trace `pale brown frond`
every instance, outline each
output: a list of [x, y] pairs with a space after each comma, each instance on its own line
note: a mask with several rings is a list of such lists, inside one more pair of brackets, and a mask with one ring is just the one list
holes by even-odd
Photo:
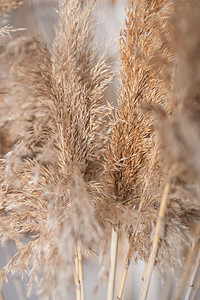
[[1, 241], [8, 239], [20, 240], [20, 235], [27, 233], [33, 234], [33, 242], [21, 248], [17, 254], [4, 270], [3, 276], [12, 268], [13, 271], [25, 271], [30, 268], [31, 281], [40, 277], [41, 265], [44, 271], [41, 282], [41, 293], [62, 297], [66, 295], [73, 272], [73, 261], [74, 251], [79, 247], [84, 254], [86, 250], [98, 244], [101, 234], [101, 228], [95, 216], [96, 186], [95, 181], [102, 168], [101, 159], [107, 138], [105, 134], [108, 110], [102, 103], [103, 93], [112, 77], [105, 62], [106, 54], [99, 56], [97, 49], [92, 45], [94, 20], [92, 4], [60, 0], [59, 24], [52, 50], [48, 50], [43, 41], [36, 38], [20, 38], [8, 44], [3, 50], [0, 56], [0, 61], [4, 74], [2, 85], [1, 118], [1, 125], [4, 130], [8, 130], [12, 144], [12, 150], [7, 153], [2, 161], [1, 182], [1, 206], [4, 213], [2, 220]]
[[[151, 112], [144, 112], [143, 107], [150, 105], [157, 105], [166, 106], [167, 88], [163, 83], [161, 74], [165, 64], [160, 64], [160, 68], [156, 68], [153, 59], [157, 51], [164, 57], [166, 61], [170, 60], [170, 55], [165, 48], [166, 53], [162, 54], [164, 43], [159, 31], [161, 27], [164, 33], [166, 31], [162, 17], [168, 15], [169, 5], [168, 1], [150, 2], [144, 1], [132, 4], [127, 11], [127, 16], [125, 28], [121, 33], [120, 43], [121, 63], [121, 86], [119, 98], [119, 106], [116, 111], [111, 134], [111, 138], [105, 160], [105, 181], [106, 189], [111, 196], [111, 203], [116, 201], [117, 206], [124, 206], [131, 210], [135, 210], [136, 216], [143, 205], [143, 193], [145, 185], [145, 180], [148, 176], [149, 168], [151, 164], [151, 158], [154, 154], [154, 149], [156, 146], [154, 124], [154, 119]], [[129, 220], [123, 224], [131, 236], [137, 218], [136, 217], [129, 224]], [[121, 224], [120, 217], [115, 221]], [[150, 229], [152, 223], [148, 220]], [[155, 161], [153, 165], [155, 168]], [[155, 184], [159, 185], [159, 182]]]

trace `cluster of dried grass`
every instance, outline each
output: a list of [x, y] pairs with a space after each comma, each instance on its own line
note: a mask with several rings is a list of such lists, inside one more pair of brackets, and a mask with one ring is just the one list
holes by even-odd
[[92, 44], [93, 34], [93, 14], [92, 3], [85, 6], [78, 1], [60, 1], [60, 18], [59, 25], [52, 50], [48, 50], [44, 42], [36, 38], [20, 38], [6, 45], [0, 56], [3, 73], [1, 84], [2, 95], [1, 106], [2, 154], [10, 150], [1, 162], [1, 204], [2, 214], [1, 241], [8, 239], [13, 239], [19, 242], [20, 235], [28, 232], [34, 235], [33, 240], [24, 246], [20, 246], [20, 250], [4, 270], [2, 275], [6, 275], [11, 267], [14, 272], [30, 272], [32, 280], [37, 280], [36, 274], [43, 270], [47, 281], [42, 282], [42, 291], [46, 294], [56, 291], [62, 298], [66, 293], [66, 284], [72, 273], [65, 270], [72, 265], [74, 252], [78, 246], [83, 250], [91, 248], [93, 244], [97, 243], [100, 233], [100, 227], [93, 216], [94, 212], [95, 190], [99, 188], [95, 183], [95, 178], [101, 169], [100, 161], [105, 142], [105, 135], [101, 129], [106, 120], [107, 108], [103, 106], [102, 99], [103, 91], [110, 80], [111, 76], [104, 62], [106, 55], [99, 56]]
[[[1, 47], [0, 59], [1, 71], [0, 95], [1, 183], [1, 218], [0, 243], [10, 239], [15, 241], [19, 250], [0, 274], [3, 281], [11, 269], [13, 273], [28, 273], [31, 282], [37, 282], [42, 295], [63, 299], [66, 295], [73, 269], [74, 255], [78, 274], [74, 282], [82, 288], [77, 290], [77, 299], [83, 300], [83, 284], [81, 276], [81, 255], [92, 249], [105, 251], [105, 245], [112, 234], [116, 234], [113, 256], [116, 258], [118, 233], [122, 232], [128, 237], [129, 245], [125, 270], [118, 298], [121, 299], [128, 266], [132, 257], [146, 261], [147, 267], [140, 299], [146, 299], [153, 267], [156, 263], [163, 280], [170, 268], [180, 268], [187, 262], [176, 297], [180, 300], [186, 280], [192, 281], [196, 274], [191, 275], [195, 257], [199, 250], [199, 224], [200, 218], [199, 195], [199, 93], [199, 80], [200, 5], [197, 0], [173, 0], [132, 1], [126, 13], [125, 28], [120, 32], [121, 85], [118, 97], [118, 106], [113, 113], [103, 98], [104, 92], [112, 78], [105, 53], [101, 55], [93, 43], [94, 17], [93, 1], [59, 0], [59, 25], [51, 50], [40, 37], [21, 37]], [[113, 299], [114, 273], [114, 261], [109, 283], [108, 299]], [[9, 8], [20, 1], [8, 1], [1, 9]], [[27, 233], [32, 239], [26, 244], [24, 238]]]

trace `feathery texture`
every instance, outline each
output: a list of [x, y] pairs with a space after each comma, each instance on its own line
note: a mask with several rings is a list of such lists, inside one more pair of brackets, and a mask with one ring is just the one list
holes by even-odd
[[36, 281], [42, 276], [41, 288], [44, 295], [49, 294], [53, 296], [64, 297], [72, 274], [72, 270], [74, 250], [79, 246], [83, 251], [90, 248], [98, 242], [101, 233], [101, 229], [95, 217], [94, 205], [96, 192], [98, 185], [94, 182], [98, 173], [101, 169], [100, 160], [106, 140], [101, 127], [106, 123], [107, 110], [102, 104], [103, 92], [111, 78], [109, 71], [105, 64], [105, 54], [100, 57], [92, 44], [94, 22], [93, 9], [94, 3], [81, 3], [77, 0], [61, 1], [59, 26], [51, 53], [42, 41], [36, 38], [20, 38], [8, 44], [0, 56], [0, 60], [5, 76], [2, 81], [1, 126], [9, 131], [12, 150], [6, 154], [1, 164], [1, 204], [2, 212], [0, 237], [2, 242], [8, 239], [19, 240], [21, 234], [32, 233], [33, 238], [28, 244], [21, 246], [18, 252], [3, 270], [2, 275], [6, 275], [11, 268], [13, 272], [29, 272], [32, 281]]
[[[108, 195], [105, 206], [111, 208], [107, 212], [107, 219], [115, 225], [119, 225], [124, 227], [126, 233], [132, 239], [132, 235], [137, 229], [137, 224], [140, 223], [134, 242], [135, 257], [145, 259], [148, 257], [150, 248], [150, 235], [152, 228], [152, 219], [155, 220], [156, 212], [152, 213], [154, 209], [152, 204], [148, 212], [150, 217], [146, 218], [147, 211], [145, 209], [149, 202], [155, 202], [152, 197], [144, 195], [146, 182], [149, 176], [149, 171], [151, 171], [151, 163], [156, 169], [155, 162], [152, 162], [156, 146], [154, 124], [154, 120], [151, 112], [145, 112], [144, 107], [150, 105], [158, 105], [165, 106], [167, 94], [167, 86], [163, 84], [163, 80], [161, 75], [166, 61], [170, 60], [170, 56], [161, 36], [160, 32], [167, 32], [165, 25], [165, 18], [171, 5], [166, 1], [137, 1], [131, 4], [127, 12], [127, 17], [124, 30], [121, 33], [120, 43], [121, 63], [121, 86], [119, 98], [119, 105], [114, 116], [111, 137], [105, 159], [105, 188]], [[154, 62], [155, 53], [160, 53], [160, 59], [161, 63], [158, 69]], [[159, 186], [160, 182], [154, 180], [155, 184], [155, 188]], [[141, 210], [140, 219], [138, 219], [138, 214]]]
[[[191, 3], [186, 5], [186, 1], [174, 1], [173, 5], [165, 18], [167, 31], [163, 34], [160, 30], [160, 36], [165, 43], [165, 47], [162, 51], [164, 58], [167, 52], [163, 50], [168, 48], [169, 59], [160, 60], [159, 51], [156, 57], [157, 63], [153, 58], [153, 66], [157, 68], [167, 92], [164, 98], [166, 101], [166, 106], [152, 106], [157, 115], [155, 125], [158, 148], [155, 158], [154, 168], [152, 168], [148, 184], [145, 188], [145, 200], [139, 216], [135, 233], [135, 237], [132, 242], [134, 252], [134, 256], [144, 258], [151, 248], [151, 237], [154, 232], [158, 211], [163, 190], [163, 185], [170, 175], [170, 191], [163, 229], [160, 238], [159, 247], [156, 260], [156, 263], [163, 276], [166, 267], [170, 266], [177, 269], [183, 265], [187, 251], [194, 241], [198, 233], [197, 226], [199, 222], [199, 191], [198, 142], [199, 138], [198, 119], [199, 115], [198, 110], [199, 79], [198, 74], [199, 58], [198, 54], [199, 40], [199, 4], [195, 1], [191, 1]], [[163, 62], [161, 65], [163, 69], [159, 70], [159, 64]]]
[[[152, 238], [154, 232], [164, 185], [168, 177], [171, 164], [175, 162], [175, 158], [167, 155], [167, 151], [181, 156], [182, 165], [175, 165], [170, 173], [172, 177], [171, 191], [164, 224], [160, 238], [159, 247], [156, 263], [162, 274], [167, 266], [177, 267], [177, 265], [182, 266], [186, 251], [196, 234], [195, 225], [199, 221], [198, 194], [199, 188], [193, 174], [194, 170], [188, 168], [186, 162], [194, 159], [194, 154], [199, 152], [194, 141], [194, 129], [179, 128], [177, 133], [178, 116], [176, 112], [177, 101], [175, 95], [182, 84], [175, 78], [181, 74], [190, 74], [192, 81], [192, 93], [197, 90], [198, 83], [193, 82], [193, 66], [197, 75], [198, 62], [188, 67], [189, 72], [183, 72], [179, 51], [184, 57], [186, 45], [177, 48], [176, 44], [183, 34], [176, 38], [171, 16], [174, 6], [170, 1], [139, 1], [133, 3], [127, 12], [126, 26], [120, 41], [121, 63], [121, 78], [122, 82], [119, 100], [119, 106], [114, 118], [111, 138], [105, 160], [105, 187], [107, 194], [105, 206], [107, 210], [104, 214], [109, 222], [116, 226], [123, 226], [129, 237], [131, 253], [135, 259], [141, 259], [147, 261], [151, 250]], [[194, 150], [190, 154], [180, 145], [177, 150], [174, 146], [179, 142], [179, 137], [183, 135], [189, 139], [193, 138]], [[191, 34], [193, 45], [198, 45], [197, 30]], [[200, 28], [189, 19], [190, 28]], [[181, 124], [187, 123], [185, 117], [181, 112]], [[195, 55], [189, 52], [186, 63], [190, 64], [189, 58]], [[183, 26], [184, 22], [179, 19], [178, 26]], [[183, 2], [179, 7], [185, 13]], [[192, 117], [198, 112], [195, 99], [195, 113]], [[153, 112], [157, 115], [156, 121], [153, 116]], [[192, 165], [198, 167], [197, 162]], [[197, 52], [195, 47], [192, 51]], [[180, 178], [176, 173], [181, 174]]]
[[173, 49], [175, 59], [173, 63], [171, 77], [171, 93], [174, 107], [173, 113], [170, 117], [161, 119], [158, 126], [161, 145], [161, 158], [167, 168], [171, 170], [171, 188], [166, 219], [165, 235], [158, 253], [158, 261], [166, 260], [174, 264], [178, 262], [182, 267], [185, 258], [186, 250], [191, 248], [198, 233], [198, 226], [200, 218], [199, 195], [200, 188], [199, 183], [199, 98], [200, 93], [199, 86], [200, 81], [199, 72], [200, 61], [199, 50], [200, 36], [199, 32], [200, 24], [200, 6], [198, 1], [190, 1], [190, 3], [183, 1], [174, 1], [173, 17], [170, 21], [172, 26], [172, 34], [168, 42]]

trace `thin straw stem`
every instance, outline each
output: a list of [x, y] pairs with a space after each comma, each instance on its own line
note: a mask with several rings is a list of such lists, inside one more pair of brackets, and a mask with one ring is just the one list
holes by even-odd
[[200, 251], [199, 251], [197, 259], [195, 265], [194, 270], [192, 274], [190, 279], [188, 288], [185, 299], [186, 300], [188, 299], [189, 300], [191, 296], [192, 292], [194, 289], [194, 283], [197, 272], [199, 268], [200, 260]]
[[144, 271], [142, 279], [144, 281], [146, 276], [147, 268], [148, 265], [146, 261]]
[[117, 299], [120, 300], [122, 299], [123, 292], [125, 284], [128, 271], [131, 259], [129, 258], [131, 257], [130, 252], [131, 250], [129, 246], [129, 250], [127, 255], [125, 264], [124, 269], [123, 275], [120, 288], [119, 291]]
[[110, 270], [108, 284], [107, 296], [107, 300], [113, 300], [114, 290], [115, 283], [116, 267], [117, 256], [118, 246], [118, 231], [116, 231], [113, 227], [112, 229], [111, 241], [110, 256]]
[[182, 296], [183, 292], [185, 288], [185, 284], [188, 277], [190, 273], [192, 264], [194, 259], [196, 256], [198, 252], [200, 247], [200, 243], [199, 239], [197, 239], [192, 250], [190, 251], [189, 252], [186, 260], [186, 264], [180, 281], [180, 285], [177, 291], [176, 295], [175, 300], [180, 300]]
[[167, 206], [167, 202], [170, 189], [170, 182], [168, 181], [165, 186], [164, 189], [163, 195], [160, 206], [158, 219], [154, 236], [153, 244], [152, 249], [148, 262], [147, 270], [145, 278], [145, 280], [142, 285], [139, 298], [140, 300], [144, 300], [146, 299], [150, 283], [155, 262], [158, 249], [158, 245], [160, 237], [160, 233], [162, 228], [164, 224], [164, 219], [165, 211]]
[[[125, 263], [123, 275], [119, 291], [117, 299], [121, 300], [122, 297], [125, 284], [128, 271], [131, 259], [132, 253], [132, 247], [130, 242], [129, 247], [129, 249], [127, 254]], [[131, 238], [133, 241], [136, 231], [137, 231], [137, 227], [142, 217], [142, 214], [140, 214], [138, 218], [136, 223], [134, 232], [133, 233]]]
[[196, 297], [200, 287], [200, 275], [196, 284], [193, 292], [190, 300], [193, 300], [198, 299]]
[[76, 290], [76, 300], [81, 300], [81, 284], [79, 278], [79, 265], [78, 252], [76, 249], [75, 254], [75, 259], [74, 257], [75, 262], [73, 263], [75, 263], [74, 278]]
[[82, 259], [82, 255], [80, 247], [77, 248], [78, 260], [78, 267], [79, 265], [78, 272], [80, 273], [78, 273], [80, 285], [81, 293], [81, 300], [84, 300], [84, 289], [83, 278], [83, 274]]

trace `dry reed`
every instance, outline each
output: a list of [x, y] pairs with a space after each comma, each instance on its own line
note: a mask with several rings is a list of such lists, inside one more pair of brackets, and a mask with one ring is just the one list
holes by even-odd
[[[198, 1], [174, 1], [174, 11], [172, 20], [173, 28], [172, 40], [169, 41], [173, 45], [176, 59], [176, 63], [174, 69], [174, 81], [172, 93], [173, 93], [174, 111], [173, 115], [168, 122], [164, 122], [161, 132], [161, 137], [164, 148], [166, 163], [174, 168], [169, 210], [173, 209], [177, 219], [179, 219], [180, 232], [182, 230], [180, 225], [184, 227], [185, 241], [179, 245], [177, 239], [175, 243], [176, 248], [179, 252], [179, 260], [183, 269], [184, 281], [182, 278], [176, 297], [181, 297], [181, 293], [185, 288], [185, 284], [190, 280], [190, 276], [194, 263], [183, 264], [185, 257], [191, 257], [191, 261], [193, 261], [192, 253], [198, 240], [199, 232], [199, 219], [200, 215], [199, 204], [199, 135], [199, 97], [200, 93], [199, 86], [200, 79], [198, 70], [200, 61], [199, 48], [200, 36], [199, 32], [200, 24], [200, 6]], [[199, 245], [196, 251], [199, 252]], [[165, 139], [162, 138], [165, 133]], [[179, 18], [175, 18], [178, 14]], [[189, 251], [188, 255], [185, 254]]]
[[[99, 210], [104, 223], [111, 224], [118, 229], [124, 230], [130, 241], [130, 247], [125, 268], [124, 280], [125, 279], [129, 263], [134, 250], [135, 258], [148, 259], [150, 244], [149, 238], [152, 228], [152, 218], [155, 219], [151, 212], [148, 218], [143, 218], [143, 214], [147, 213], [143, 207], [144, 202], [144, 187], [149, 178], [149, 166], [155, 167], [155, 162], [152, 162], [157, 146], [155, 140], [154, 120], [151, 112], [144, 112], [143, 107], [154, 104], [158, 104], [165, 105], [166, 92], [167, 87], [163, 85], [161, 75], [163, 69], [166, 61], [170, 58], [159, 31], [161, 28], [164, 35], [166, 30], [163, 9], [168, 11], [169, 7], [168, 1], [163, 1], [153, 2], [144, 1], [133, 3], [127, 11], [127, 17], [124, 30], [122, 30], [120, 40], [121, 69], [120, 73], [121, 77], [121, 86], [119, 96], [118, 106], [111, 121], [111, 134], [104, 160], [104, 175], [102, 184], [104, 188], [105, 198]], [[155, 53], [161, 53], [160, 63], [160, 68], [155, 67], [153, 60]], [[139, 224], [143, 236], [137, 236], [136, 243], [133, 240]], [[138, 213], [142, 210], [138, 220]], [[160, 50], [165, 50], [164, 55]], [[160, 186], [158, 181], [155, 186]], [[123, 292], [123, 285], [120, 291]]]
[[[113, 219], [108, 215], [113, 223], [124, 227], [129, 237], [130, 247], [126, 262], [129, 266], [132, 253], [135, 259], [141, 259], [147, 261], [151, 250], [151, 237], [154, 232], [163, 189], [168, 177], [169, 169], [173, 169], [170, 182], [170, 194], [165, 216], [160, 230], [152, 266], [156, 264], [163, 277], [166, 269], [170, 267], [181, 267], [185, 259], [185, 253], [196, 235], [194, 228], [198, 222], [199, 216], [199, 208], [197, 203], [198, 195], [198, 176], [195, 180], [195, 170], [198, 166], [197, 158], [198, 146], [195, 150], [190, 144], [196, 145], [194, 137], [198, 140], [196, 125], [190, 126], [190, 123], [198, 113], [196, 98], [192, 117], [190, 121], [181, 109], [181, 116], [178, 112], [181, 106], [176, 94], [180, 89], [184, 75], [190, 73], [182, 70], [184, 63], [180, 60], [179, 55], [185, 55], [187, 51], [182, 51], [189, 46], [177, 46], [177, 42], [181, 39], [182, 33], [177, 39], [177, 30], [175, 36], [174, 23], [171, 16], [173, 11], [179, 9], [187, 13], [187, 9], [183, 9], [185, 2], [173, 4], [169, 1], [144, 1], [134, 3], [127, 12], [126, 28], [121, 39], [121, 59], [122, 65], [121, 78], [122, 82], [121, 95], [115, 117], [109, 149], [106, 159], [106, 171], [108, 175], [106, 186], [110, 191], [111, 207], [113, 207]], [[189, 19], [189, 26], [194, 29], [192, 43], [198, 45], [197, 33], [199, 25], [196, 17], [197, 24]], [[195, 74], [192, 78], [192, 94], [198, 95], [199, 80], [195, 83]], [[154, 122], [151, 114], [145, 114], [141, 106], [149, 107], [148, 111], [155, 111], [157, 121]], [[192, 74], [194, 65], [187, 59]], [[121, 299], [123, 288], [123, 283], [120, 292], [119, 299]], [[182, 24], [180, 15], [178, 26]], [[183, 124], [187, 124], [188, 128], [182, 128]], [[145, 283], [150, 279], [152, 270]], [[195, 66], [200, 66], [196, 61]], [[191, 10], [192, 4], [188, 5]], [[184, 78], [185, 82], [189, 78]], [[193, 138], [193, 142], [188, 141]]]
[[[1, 242], [11, 239], [18, 243], [19, 249], [1, 273], [1, 279], [5, 278], [10, 270], [14, 273], [29, 273], [31, 282], [38, 282], [41, 294], [62, 297], [66, 296], [72, 274], [73, 258], [74, 251], [79, 247], [82, 252], [98, 243], [101, 233], [101, 229], [95, 217], [94, 204], [96, 191], [99, 185], [94, 182], [101, 169], [100, 159], [106, 142], [102, 127], [106, 122], [108, 110], [102, 103], [103, 93], [111, 77], [105, 62], [106, 54], [100, 56], [92, 42], [93, 38], [94, 18], [93, 2], [83, 4], [78, 1], [68, 1], [60, 0], [60, 20], [52, 50], [49, 50], [41, 39], [29, 37], [23, 37], [10, 42], [1, 52], [0, 61], [3, 71], [1, 86], [1, 127], [4, 132], [9, 134], [9, 144], [12, 150], [5, 154], [1, 162], [1, 208], [2, 212], [0, 236]], [[21, 239], [26, 232], [32, 235], [32, 240], [24, 245]]]
[[[180, 270], [184, 265], [186, 254], [189, 250], [192, 244], [197, 240], [199, 219], [199, 206], [198, 202], [199, 194], [199, 168], [198, 164], [199, 142], [198, 118], [199, 114], [198, 102], [199, 94], [199, 79], [198, 75], [199, 57], [197, 50], [199, 46], [199, 21], [200, 7], [198, 1], [192, 1], [189, 3], [185, 1], [174, 1], [172, 13], [168, 19], [168, 27], [171, 33], [167, 37], [166, 42], [173, 58], [166, 66], [165, 71], [169, 78], [168, 91], [168, 106], [166, 111], [158, 112], [158, 121], [156, 127], [158, 131], [158, 139], [160, 146], [158, 160], [160, 176], [165, 178], [166, 174], [166, 170], [172, 170], [170, 177], [171, 178], [169, 198], [166, 213], [165, 220], [155, 263], [162, 272], [162, 276], [166, 265]], [[181, 280], [179, 289], [176, 298], [180, 298], [186, 282], [188, 281], [193, 266], [192, 257], [187, 265], [183, 273], [184, 279]], [[154, 197], [160, 198], [158, 191], [154, 190]], [[154, 172], [153, 176], [157, 176]]]
[[[165, 62], [162, 62], [159, 69], [156, 68], [153, 60], [155, 53], [161, 53], [161, 59], [162, 55], [161, 49], [165, 49], [164, 59], [169, 60], [167, 51], [164, 47], [164, 42], [160, 37], [159, 28], [165, 33], [165, 21], [163, 21], [163, 12], [165, 5], [168, 12], [168, 1], [150, 2], [143, 1], [132, 4], [127, 11], [127, 17], [125, 25], [125, 29], [121, 32], [120, 44], [121, 64], [121, 86], [119, 98], [119, 104], [114, 115], [111, 136], [105, 158], [105, 168], [104, 185], [107, 195], [105, 202], [105, 211], [103, 215], [113, 225], [119, 227], [125, 231], [129, 238], [130, 246], [126, 264], [128, 266], [133, 253], [136, 259], [141, 258], [146, 260], [148, 258], [150, 249], [150, 236], [152, 229], [152, 219], [155, 220], [156, 214], [152, 208], [155, 200], [149, 201], [151, 195], [148, 195], [148, 199], [144, 201], [144, 195], [145, 177], [147, 181], [149, 177], [148, 170], [151, 163], [155, 169], [155, 162], [152, 164], [151, 158], [155, 156], [154, 152], [156, 147], [154, 124], [154, 120], [151, 112], [144, 112], [143, 107], [149, 105], [157, 104], [165, 105], [166, 92], [167, 88], [163, 85], [161, 75], [163, 66]], [[151, 204], [149, 211], [145, 211], [145, 204], [148, 200]], [[156, 187], [161, 183], [154, 181]], [[138, 220], [138, 213], [141, 212]], [[125, 266], [125, 271], [127, 274], [127, 269]]]

